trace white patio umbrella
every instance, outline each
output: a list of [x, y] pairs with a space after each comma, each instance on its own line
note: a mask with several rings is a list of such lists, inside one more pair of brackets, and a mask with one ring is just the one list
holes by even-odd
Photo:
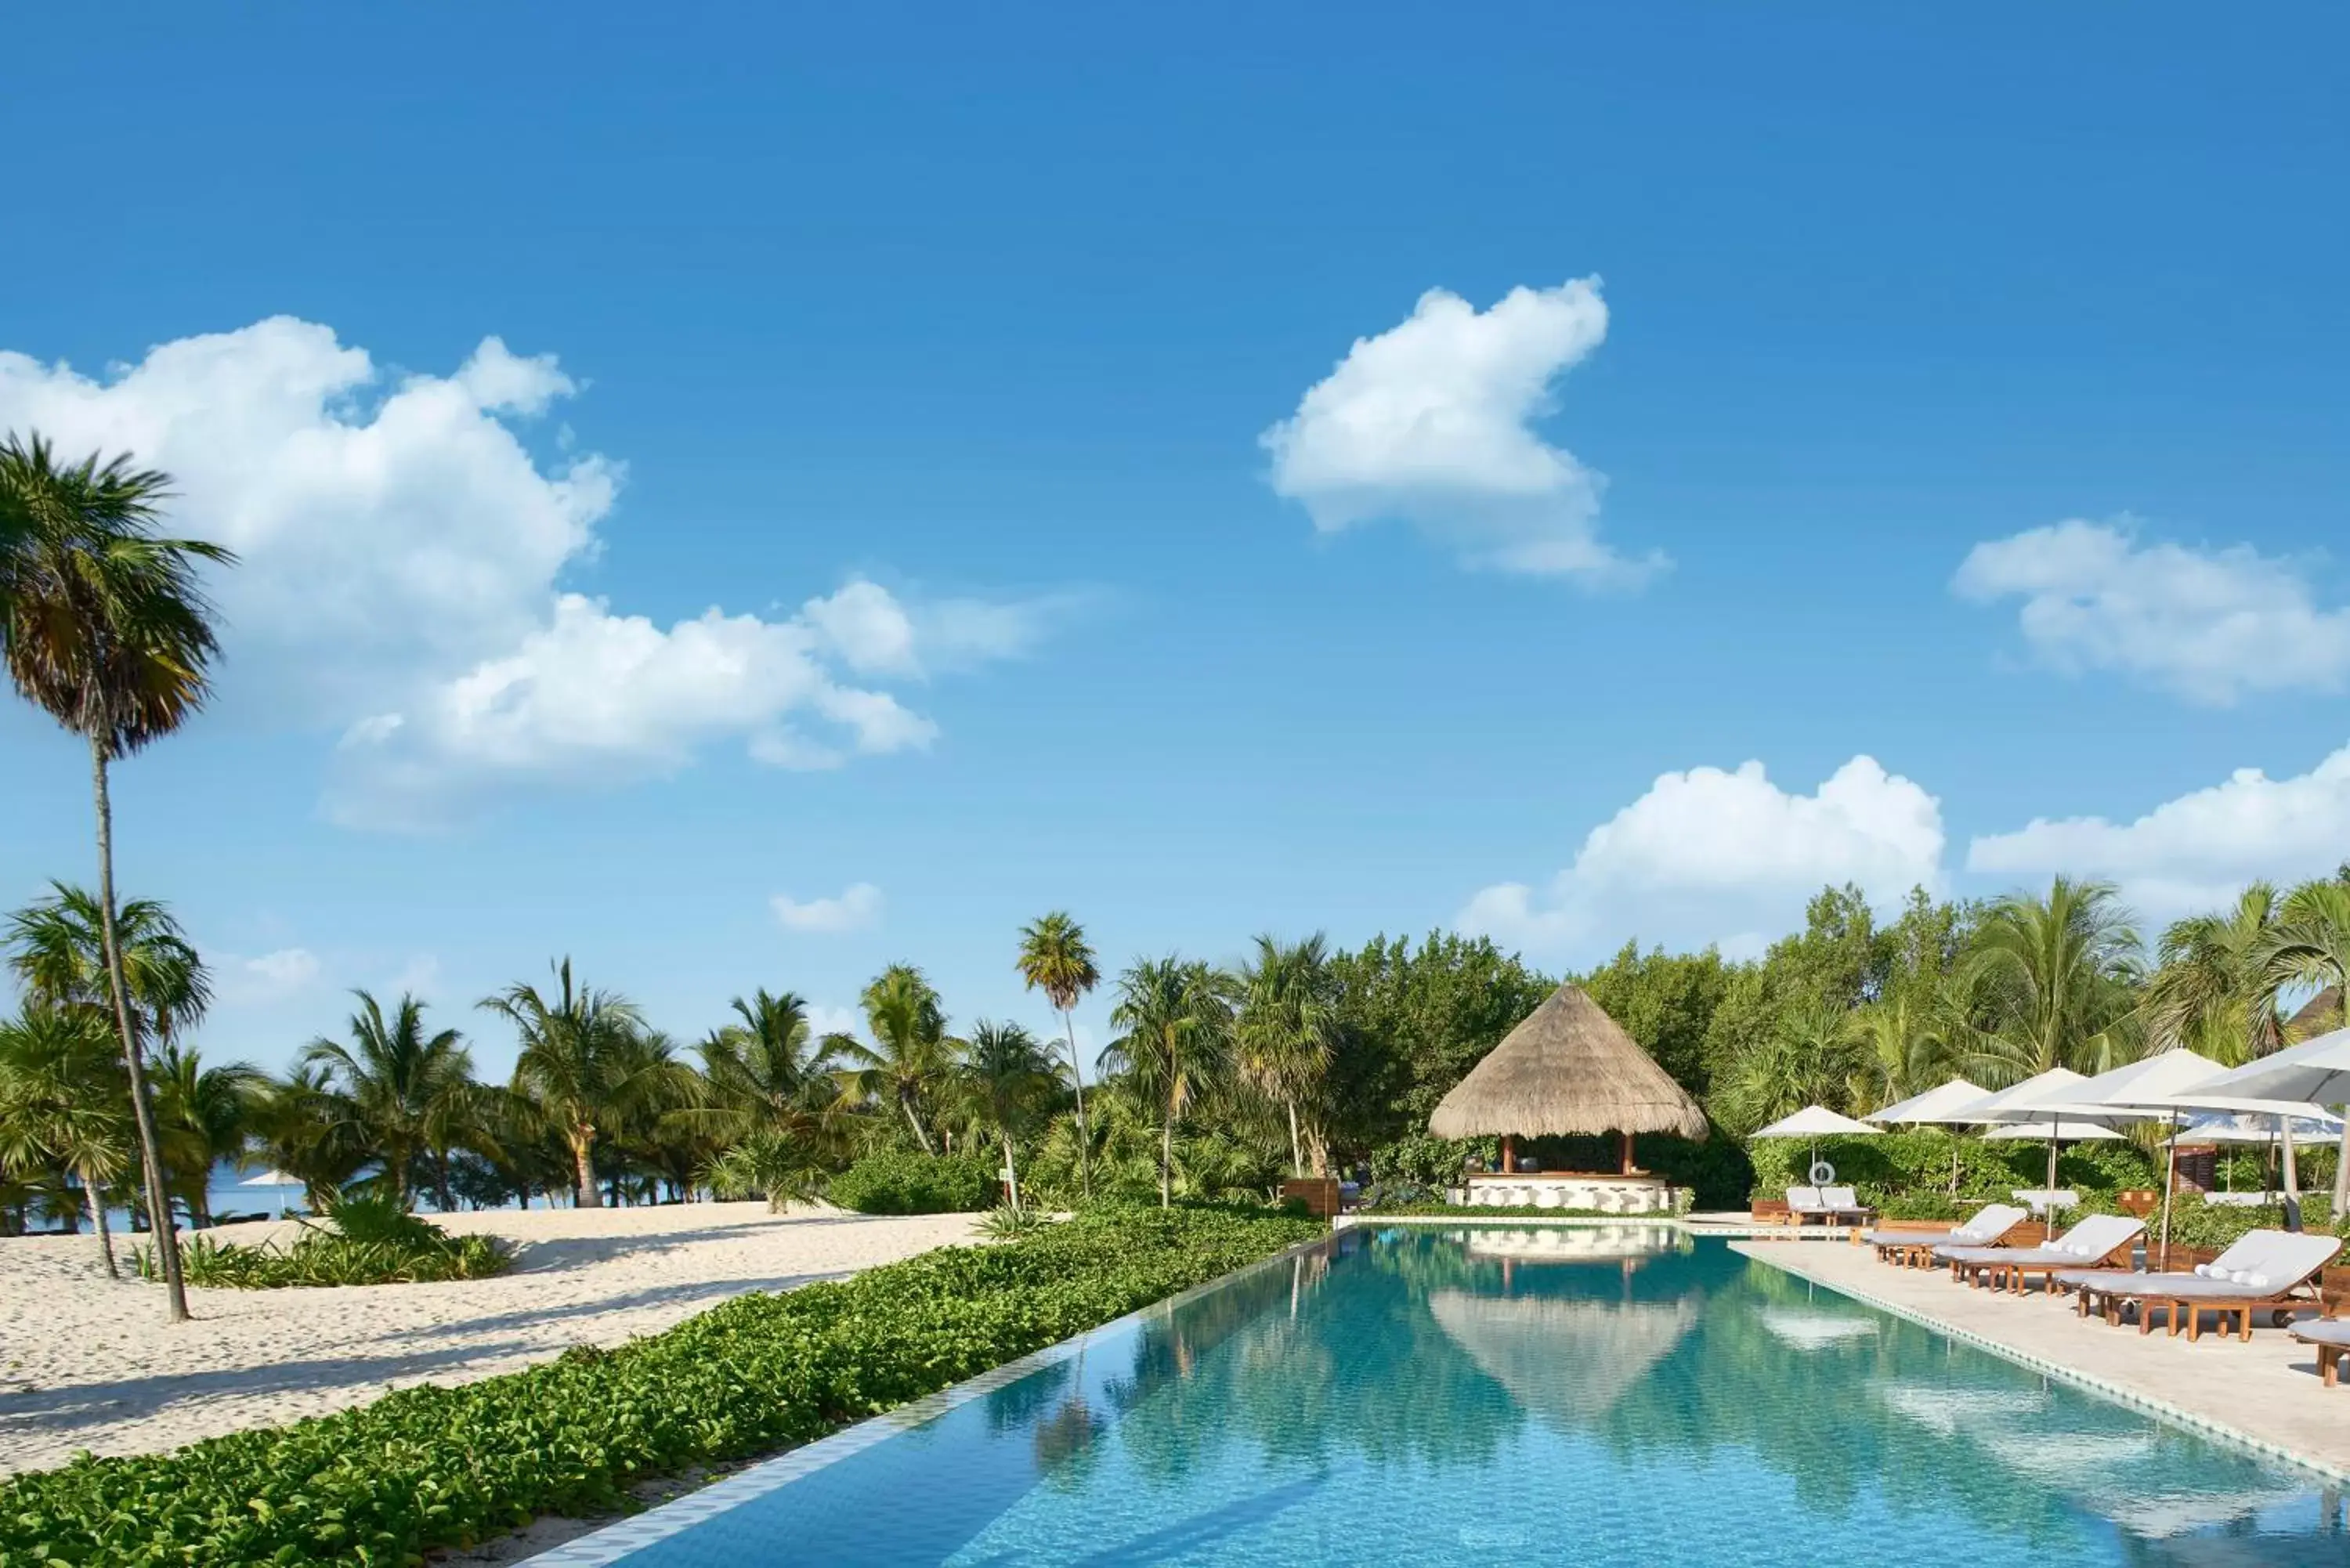
[[[2048, 1103], [2064, 1093], [2089, 1082], [2083, 1075], [2058, 1066], [1972, 1103], [1952, 1107], [1952, 1115], [1984, 1124], [2026, 1123], [2042, 1118], [2053, 1124], [2066, 1114], [2063, 1108], [2048, 1109]], [[2046, 1189], [2055, 1190], [2057, 1152], [2064, 1137], [2049, 1134]], [[2006, 1136], [2029, 1137], [2041, 1135], [2022, 1133]], [[2086, 1120], [2075, 1110], [2073, 1120]]]
[[1823, 1136], [1877, 1136], [1882, 1129], [1844, 1116], [1814, 1104], [1757, 1130], [1752, 1137], [1809, 1137], [1812, 1140], [1812, 1165], [1814, 1169], [1818, 1165], [1816, 1139]]
[[[2195, 1087], [2224, 1096], [2324, 1105], [2350, 1105], [2350, 1028], [2329, 1033], [2258, 1060]], [[2350, 1127], [2345, 1127], [2340, 1142], [2333, 1196], [2337, 1214], [2350, 1204]], [[2253, 1108], [2237, 1105], [2222, 1105], [2216, 1108]]]
[[[1967, 1118], [1951, 1115], [1954, 1108], [1981, 1100], [1989, 1092], [1961, 1077], [1868, 1114], [1864, 1119], [1888, 1125], [1966, 1125]], [[1952, 1151], [1951, 1192], [1956, 1194], [1960, 1179], [1960, 1155], [1955, 1143]]]
[[[2189, 1146], [2211, 1144], [2261, 1145], [2278, 1141], [2277, 1117], [2247, 1112], [2212, 1111], [2186, 1116], [2178, 1128], [2166, 1142]], [[2281, 1118], [2293, 1122], [2293, 1141], [2298, 1145], [2317, 1146], [2330, 1143], [2339, 1137], [2344, 1126], [2341, 1117], [2321, 1112], [2316, 1116]]]
[[2085, 1141], [2111, 1141], [2123, 1139], [2125, 1135], [2103, 1124], [2077, 1119], [2051, 1119], [2000, 1124], [1991, 1127], [1982, 1135], [1986, 1141], [2049, 1141], [2059, 1144]]
[[[2176, 1130], [2179, 1110], [2163, 1102], [2163, 1096], [2205, 1080], [2224, 1070], [2220, 1064], [2190, 1051], [2176, 1047], [2096, 1075], [2042, 1098], [2040, 1104], [2055, 1106], [2060, 1116], [2076, 1106], [2085, 1114], [2093, 1110], [2105, 1120], [2141, 1120], [2167, 1116]], [[2176, 1150], [2167, 1156], [2159, 1233], [2166, 1254], [2172, 1199], [2176, 1184]]]
[[305, 1184], [298, 1179], [272, 1168], [259, 1175], [241, 1181], [238, 1185], [242, 1188], [269, 1187], [277, 1189], [279, 1217], [285, 1218], [286, 1207], [285, 1192], [287, 1188], [302, 1188]]

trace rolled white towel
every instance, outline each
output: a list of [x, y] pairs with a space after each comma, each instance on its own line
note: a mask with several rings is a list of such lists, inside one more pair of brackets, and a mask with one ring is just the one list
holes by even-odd
[[2199, 1277], [2210, 1278], [2216, 1277], [2216, 1272], [2210, 1264], [2205, 1263], [2197, 1263], [2193, 1269], [2194, 1274]]
[[2268, 1276], [2256, 1272], [2244, 1272], [2237, 1274], [2237, 1282], [2254, 1289], [2269, 1289], [2271, 1282]]

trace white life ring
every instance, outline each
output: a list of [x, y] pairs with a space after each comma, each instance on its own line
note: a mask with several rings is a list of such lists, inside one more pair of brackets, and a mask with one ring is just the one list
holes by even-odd
[[1815, 1159], [1809, 1168], [1808, 1176], [1811, 1184], [1816, 1188], [1833, 1184], [1835, 1179], [1835, 1170], [1832, 1164], [1823, 1159]]

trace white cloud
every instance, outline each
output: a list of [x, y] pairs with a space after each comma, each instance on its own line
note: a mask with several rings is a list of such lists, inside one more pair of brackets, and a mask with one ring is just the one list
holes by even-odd
[[1879, 906], [1891, 905], [1915, 886], [1940, 887], [1944, 832], [1938, 801], [1917, 784], [1859, 754], [1841, 766], [1810, 795], [1787, 794], [1770, 782], [1760, 761], [1749, 761], [1731, 773], [1705, 766], [1660, 775], [1648, 792], [1586, 836], [1573, 863], [1540, 891], [1523, 883], [1500, 884], [1478, 891], [1456, 919], [1456, 926], [1528, 950], [1579, 961], [1605, 955], [1629, 939], [1670, 945], [1717, 942], [1732, 953], [1749, 952], [1803, 922], [1804, 904], [1825, 885], [1856, 884]]
[[2015, 832], [1978, 836], [1970, 845], [1967, 866], [1970, 872], [2039, 878], [2059, 873], [2115, 880], [2127, 901], [2151, 922], [2225, 907], [2253, 878], [2289, 883], [2332, 873], [2350, 854], [2350, 746], [2344, 746], [2303, 774], [2274, 780], [2257, 768], [2239, 769], [2223, 783], [2167, 801], [2126, 824], [2095, 816], [2036, 820]]
[[1960, 567], [1953, 585], [1959, 595], [1980, 603], [2021, 597], [2020, 627], [2027, 642], [2043, 662], [2067, 673], [2103, 669], [2133, 675], [2199, 703], [2228, 704], [2248, 692], [2286, 690], [2339, 691], [2350, 678], [2350, 607], [2319, 609], [2304, 570], [2293, 562], [2263, 556], [2247, 545], [2210, 551], [2166, 543], [2139, 545], [2130, 526], [2072, 520], [1976, 545]]
[[803, 933], [837, 933], [871, 929], [879, 924], [884, 905], [881, 890], [870, 883], [859, 882], [848, 886], [838, 897], [796, 901], [785, 895], [776, 895], [770, 902], [777, 919], [787, 929]]
[[317, 980], [321, 968], [318, 959], [306, 948], [290, 947], [249, 959], [231, 954], [222, 955], [213, 962], [217, 988], [224, 1002], [246, 1005], [264, 1005], [286, 1000], [308, 989]]
[[676, 772], [707, 743], [733, 739], [763, 763], [803, 768], [928, 744], [936, 726], [873, 685], [1023, 652], [1040, 636], [1055, 601], [923, 600], [857, 578], [781, 621], [712, 610], [666, 627], [556, 587], [563, 571], [592, 559], [624, 472], [598, 454], [535, 457], [520, 427], [579, 389], [551, 356], [522, 357], [487, 337], [452, 375], [390, 375], [324, 326], [277, 317], [238, 330], [169, 342], [99, 378], [0, 351], [0, 430], [40, 430], [68, 454], [125, 451], [175, 475], [172, 526], [234, 547], [242, 562], [213, 584], [226, 619], [225, 699], [276, 720], [341, 732], [328, 809], [345, 823], [428, 826], [503, 781], [596, 782]]
[[840, 1033], [858, 1035], [863, 1025], [862, 1015], [854, 1009], [813, 1003], [805, 1010], [811, 1033], [819, 1038], [828, 1034]]
[[1440, 287], [1422, 296], [1409, 319], [1378, 336], [1359, 339], [1328, 377], [1307, 390], [1295, 415], [1263, 432], [1260, 442], [1273, 456], [1272, 485], [1279, 494], [1305, 504], [1317, 528], [1329, 533], [1376, 519], [1404, 519], [1461, 550], [1469, 564], [1520, 573], [1575, 576], [1592, 583], [1635, 583], [1663, 565], [1662, 556], [1630, 562], [1599, 543], [1595, 527], [1604, 480], [1565, 450], [1545, 441], [1532, 426], [1554, 409], [1553, 383], [1603, 341], [1608, 317], [1595, 277], [1544, 289], [1516, 288], [1485, 312]]

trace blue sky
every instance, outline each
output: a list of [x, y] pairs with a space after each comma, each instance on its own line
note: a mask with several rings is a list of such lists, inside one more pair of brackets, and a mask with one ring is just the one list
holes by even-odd
[[[346, 987], [417, 988], [451, 1013], [563, 952], [687, 1038], [759, 983], [843, 1009], [885, 961], [922, 964], [956, 1015], [1048, 1019], [1009, 971], [1017, 924], [1057, 906], [1086, 920], [1111, 965], [1170, 949], [1232, 958], [1253, 931], [1485, 929], [1558, 967], [1640, 939], [1748, 948], [1784, 929], [1822, 880], [1988, 893], [2067, 869], [2115, 877], [2155, 921], [2252, 875], [2314, 875], [2350, 857], [2350, 529], [2344, 186], [2350, 153], [2337, 12], [1996, 6], [1896, 18], [1875, 7], [1188, 8], [1159, 22], [1069, 10], [588, 6], [563, 11], [27, 14], [0, 127], [24, 155], [0, 260], [0, 425], [140, 453], [180, 475], [182, 525], [239, 545], [217, 710], [119, 774], [124, 886], [173, 903], [222, 975], [206, 1050], [276, 1064], [346, 1011]], [[44, 718], [0, 710], [0, 898], [89, 874], [85, 769]], [[487, 1069], [509, 1043], [471, 1014]]]

